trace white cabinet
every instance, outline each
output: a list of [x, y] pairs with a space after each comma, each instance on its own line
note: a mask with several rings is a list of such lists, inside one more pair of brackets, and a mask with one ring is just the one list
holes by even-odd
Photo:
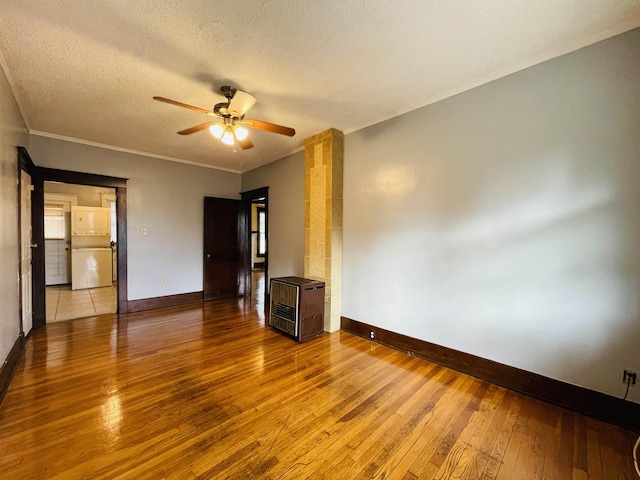
[[68, 267], [69, 261], [69, 256], [68, 245], [65, 240], [53, 239], [45, 239], [45, 269], [46, 285], [57, 285], [69, 283], [69, 271]]
[[93, 236], [110, 237], [111, 233], [111, 215], [110, 208], [107, 207], [71, 206], [71, 235], [76, 237], [81, 236]]
[[110, 286], [112, 283], [112, 252], [111, 248], [81, 248], [72, 250], [72, 290]]

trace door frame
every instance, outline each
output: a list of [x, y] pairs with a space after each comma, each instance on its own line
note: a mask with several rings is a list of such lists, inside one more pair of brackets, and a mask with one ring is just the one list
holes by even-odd
[[[241, 199], [249, 204], [259, 202], [264, 203], [265, 215], [266, 215], [265, 230], [266, 253], [264, 259], [264, 292], [265, 306], [268, 304], [268, 289], [269, 279], [268, 275], [269, 255], [269, 200], [268, 195], [269, 187], [260, 187], [262, 188], [255, 189], [241, 193]], [[249, 246], [249, 250], [248, 255], [251, 256], [251, 228], [248, 228], [248, 234], [247, 243]], [[249, 257], [249, 267], [250, 269], [252, 259]], [[249, 217], [249, 223], [251, 220]]]
[[[126, 178], [115, 177], [40, 167], [35, 167], [31, 177], [34, 188], [32, 195], [32, 238], [35, 243], [44, 245], [44, 182], [49, 181], [92, 186], [115, 188], [116, 194], [117, 237], [118, 242], [117, 273], [117, 313], [128, 313], [127, 252], [127, 218], [126, 214], [127, 194]], [[43, 248], [36, 250], [33, 255], [33, 330], [46, 325], [45, 257]], [[29, 156], [25, 148], [18, 147], [23, 150], [23, 154]]]

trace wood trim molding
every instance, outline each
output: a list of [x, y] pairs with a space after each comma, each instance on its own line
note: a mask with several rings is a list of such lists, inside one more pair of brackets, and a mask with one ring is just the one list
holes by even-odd
[[268, 193], [269, 187], [262, 187], [253, 190], [241, 192], [241, 199], [249, 201], [264, 197], [266, 202], [268, 198]]
[[400, 350], [413, 355], [539, 399], [630, 430], [640, 433], [640, 404], [623, 400], [612, 396], [567, 383], [514, 367], [446, 347], [363, 323], [343, 316], [341, 320], [341, 329], [349, 333], [368, 339], [372, 330], [375, 337], [372, 341]]
[[25, 147], [19, 146], [17, 148], [18, 152], [18, 156], [19, 168], [20, 169], [24, 170], [32, 176], [36, 168], [36, 167], [31, 158], [28, 152]]
[[[33, 329], [37, 329], [46, 325], [46, 295], [45, 248], [37, 248], [32, 250], [32, 297]], [[37, 167], [32, 178], [32, 184], [34, 188], [31, 197], [31, 203], [32, 217], [31, 221], [32, 231], [32, 241], [37, 244], [43, 246], [45, 245], [44, 238], [44, 180], [38, 175], [39, 169]]]
[[0, 405], [9, 386], [9, 385], [15, 371], [24, 351], [24, 335], [21, 333], [16, 340], [6, 359], [4, 361], [0, 367]]
[[159, 308], [184, 305], [203, 301], [203, 294], [202, 290], [197, 292], [185, 293], [165, 296], [134, 300], [128, 301], [128, 312], [136, 312]]
[[116, 177], [72, 171], [48, 168], [46, 167], [38, 167], [40, 175], [45, 181], [57, 181], [61, 182], [102, 187], [118, 188], [119, 187], [126, 188], [126, 183], [128, 179], [124, 178]]
[[116, 187], [116, 194], [117, 235], [117, 297], [118, 313], [128, 313], [128, 281], [127, 252], [128, 248], [127, 235], [127, 191], [126, 187]]

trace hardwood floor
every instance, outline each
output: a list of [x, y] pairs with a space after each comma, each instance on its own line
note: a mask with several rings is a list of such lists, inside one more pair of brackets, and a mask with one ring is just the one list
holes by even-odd
[[10, 479], [190, 479], [296, 479], [305, 478], [352, 479], [636, 479], [631, 454], [635, 437], [632, 433], [513, 392], [340, 331], [300, 345], [265, 326], [263, 314], [255, 298], [225, 300], [118, 316], [114, 314], [51, 324], [33, 333], [27, 342], [26, 351], [0, 409], [0, 477]]

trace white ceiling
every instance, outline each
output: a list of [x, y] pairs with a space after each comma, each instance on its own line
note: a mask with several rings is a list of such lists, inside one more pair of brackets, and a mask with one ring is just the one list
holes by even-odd
[[[348, 133], [633, 28], [640, 26], [640, 0], [242, 0], [1, 0], [0, 7], [0, 63], [7, 74], [28, 127], [31, 133], [106, 145], [149, 155], [242, 172], [275, 160], [302, 148], [305, 138], [332, 127]], [[252, 130], [253, 149], [234, 152], [205, 131], [182, 137], [175, 132], [211, 119], [199, 113], [151, 100], [157, 95], [209, 109], [224, 99], [217, 92], [226, 83], [253, 94], [259, 100], [246, 116], [295, 128], [297, 133], [293, 138]]]

